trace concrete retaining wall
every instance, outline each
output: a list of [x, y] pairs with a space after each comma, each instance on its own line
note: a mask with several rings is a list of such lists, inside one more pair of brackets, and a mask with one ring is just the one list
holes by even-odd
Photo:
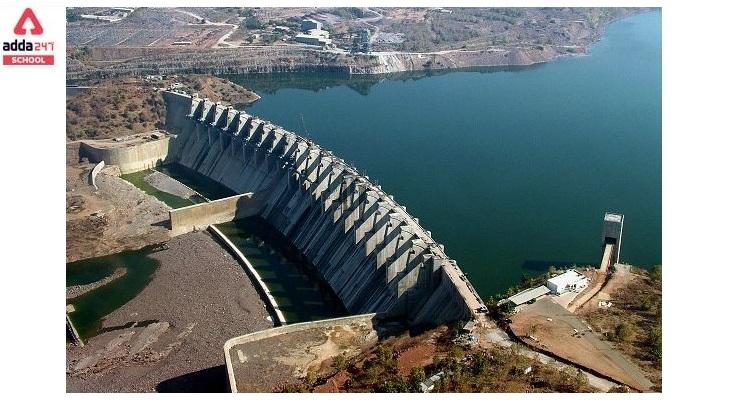
[[81, 142], [79, 151], [80, 157], [86, 157], [92, 162], [99, 162], [103, 161], [108, 165], [115, 165], [119, 167], [122, 174], [131, 173], [155, 167], [164, 161], [168, 154], [170, 138], [163, 138], [161, 139], [153, 140], [139, 144], [122, 147], [107, 148], [98, 146], [86, 141]]
[[359, 315], [300, 323], [273, 328], [255, 332], [230, 339], [224, 345], [224, 355], [231, 389], [233, 393], [237, 393], [236, 383], [230, 355], [231, 348], [236, 345], [243, 344], [276, 336], [288, 333], [306, 330], [313, 328], [319, 328], [350, 324], [355, 321], [373, 321], [376, 315], [375, 313]]
[[89, 175], [90, 184], [94, 187], [94, 189], [98, 190], [98, 188], [96, 182], [96, 178], [97, 176], [105, 166], [105, 162], [102, 160], [93, 168]]
[[278, 304], [265, 283], [254, 267], [243, 254], [218, 228], [212, 225], [207, 229], [215, 236], [220, 239], [237, 258], [242, 263], [245, 270], [256, 285], [255, 286], [262, 294], [265, 302], [274, 316], [274, 321], [276, 325], [285, 325], [286, 321], [285, 316], [279, 308]]
[[169, 212], [171, 236], [175, 236], [213, 225], [251, 216], [255, 215], [258, 211], [259, 207], [253, 197], [253, 193], [246, 193], [208, 202], [193, 205], [176, 209], [171, 209]]
[[84, 343], [75, 327], [69, 317], [67, 313], [66, 316], [66, 323], [67, 333], [74, 342], [76, 344], [81, 347], [83, 347]]
[[246, 113], [202, 99], [171, 93], [164, 95], [168, 105], [167, 123], [179, 133], [171, 140], [168, 160], [181, 164], [240, 193], [253, 192], [261, 199], [258, 214], [288, 239], [305, 256], [340, 299], [350, 313], [381, 313], [390, 317], [401, 317], [413, 323], [438, 324], [474, 316], [485, 305], [457, 264], [446, 255], [442, 246], [390, 195], [333, 154], [310, 141]]

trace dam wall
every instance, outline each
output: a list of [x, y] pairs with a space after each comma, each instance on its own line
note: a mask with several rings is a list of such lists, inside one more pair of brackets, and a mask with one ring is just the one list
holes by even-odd
[[169, 215], [171, 232], [171, 236], [177, 236], [198, 229], [206, 228], [210, 225], [218, 224], [232, 221], [233, 220], [253, 216], [257, 214], [259, 210], [252, 193], [246, 193], [216, 200], [197, 204], [180, 208], [169, 210]]
[[173, 92], [162, 92], [167, 104], [167, 123], [176, 136], [171, 141], [166, 161], [181, 164], [240, 193], [254, 193], [260, 204], [258, 214], [287, 238], [312, 265], [352, 314], [379, 313], [401, 318], [413, 324], [439, 324], [472, 317], [485, 305], [456, 263], [445, 254], [443, 246], [435, 242], [427, 230], [388, 194], [341, 159], [311, 141], [258, 118], [210, 101]]
[[116, 145], [109, 141], [81, 141], [79, 152], [80, 157], [86, 157], [92, 162], [99, 162], [103, 161], [108, 165], [115, 165], [119, 167], [122, 174], [131, 173], [155, 167], [167, 157], [170, 139], [167, 137], [152, 140], [145, 142], [129, 145], [122, 143]]

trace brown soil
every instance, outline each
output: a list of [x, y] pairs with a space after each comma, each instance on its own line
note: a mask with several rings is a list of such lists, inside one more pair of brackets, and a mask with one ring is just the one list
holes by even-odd
[[144, 132], [164, 127], [165, 121], [165, 104], [160, 94], [134, 80], [116, 80], [102, 83], [67, 100], [66, 105], [66, 140], [89, 139], [104, 139]]
[[327, 379], [323, 384], [318, 386], [313, 389], [313, 392], [318, 393], [331, 393], [346, 392], [346, 384], [351, 376], [347, 370], [338, 371], [334, 376]]
[[[337, 326], [313, 326], [312, 328], [264, 338], [260, 340], [234, 345], [230, 350], [232, 365], [236, 378], [236, 385], [238, 392], [274, 392], [298, 387], [301, 382], [318, 375], [334, 376], [337, 372], [333, 365], [333, 358], [340, 356], [346, 359], [358, 355], [363, 349], [367, 349], [374, 343], [376, 336], [370, 320], [365, 321], [360, 320]], [[342, 384], [332, 382], [327, 389], [333, 390]]]
[[[597, 332], [640, 367], [655, 386], [655, 390], [661, 390], [662, 374], [661, 357], [652, 353], [651, 333], [658, 333], [661, 337], [661, 307], [662, 293], [660, 281], [652, 281], [643, 270], [626, 268], [616, 273], [609, 281], [605, 289], [581, 309], [580, 313]], [[617, 335], [617, 328], [622, 324], [626, 325], [629, 331], [623, 340]], [[608, 308], [598, 308], [598, 300], [609, 301], [613, 304]]]
[[641, 391], [648, 389], [652, 386], [646, 381], [640, 370], [609, 345], [602, 341], [599, 334], [590, 330], [588, 325], [575, 315], [546, 297], [539, 300], [535, 303], [523, 308], [511, 318], [510, 328], [515, 335], [528, 345], [552, 353], [560, 358], [568, 360]]
[[176, 237], [166, 243], [167, 248], [153, 253], [149, 257], [161, 263], [152, 280], [140, 294], [106, 317], [103, 321], [101, 334], [90, 339], [83, 348], [70, 346], [67, 352], [67, 392], [144, 392], [155, 391], [170, 392], [223, 391], [227, 389], [227, 379], [223, 358], [223, 343], [232, 337], [271, 327], [267, 312], [254, 287], [235, 259], [206, 232], [196, 232]]
[[[302, 382], [298, 388], [302, 391], [326, 392], [416, 392], [420, 389], [411, 382], [411, 371], [416, 367], [423, 367], [426, 378], [440, 371], [461, 370], [448, 375], [435, 387], [434, 392], [589, 392], [593, 389], [573, 371], [557, 368], [519, 354], [514, 349], [491, 345], [487, 348], [475, 347], [463, 347], [452, 342], [455, 331], [451, 328], [443, 326], [416, 336], [405, 335], [387, 338], [349, 361], [344, 369], [329, 373], [320, 373], [314, 383]], [[483, 359], [481, 371], [476, 371], [475, 360], [479, 356]], [[523, 371], [529, 366], [533, 367], [528, 374]]]
[[119, 178], [102, 172], [97, 177], [98, 191], [88, 184], [88, 175], [93, 166], [85, 163], [66, 165], [66, 261], [68, 262], [115, 253], [125, 250], [135, 249], [169, 240], [167, 224], [169, 208], [154, 198], [142, 192], [134, 186]]
[[407, 348], [399, 353], [397, 361], [398, 374], [404, 377], [408, 376], [414, 368], [419, 367], [423, 368], [429, 365], [433, 362], [433, 358], [437, 350], [435, 336], [431, 335], [428, 339], [418, 341], [412, 346]]
[[185, 75], [179, 77], [180, 82], [185, 85], [184, 91], [191, 93], [197, 93], [201, 96], [212, 100], [219, 101], [234, 105], [248, 105], [261, 98], [256, 93], [228, 80], [213, 76], [203, 75]]

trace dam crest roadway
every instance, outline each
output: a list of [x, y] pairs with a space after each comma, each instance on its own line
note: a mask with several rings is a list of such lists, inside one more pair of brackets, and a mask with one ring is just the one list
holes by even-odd
[[261, 217], [289, 240], [314, 268], [318, 277], [325, 281], [351, 314], [379, 313], [389, 317], [402, 319], [412, 325], [437, 324], [475, 317], [487, 308], [457, 264], [445, 254], [443, 245], [436, 243], [426, 229], [388, 194], [338, 157], [311, 141], [261, 119], [209, 100], [165, 90], [162, 94], [167, 106], [167, 127], [172, 135], [164, 162], [183, 165], [239, 193], [253, 193], [252, 197], [242, 202], [241, 209]]

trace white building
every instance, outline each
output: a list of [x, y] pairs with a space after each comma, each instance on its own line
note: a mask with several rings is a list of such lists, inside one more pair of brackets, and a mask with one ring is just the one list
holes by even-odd
[[549, 279], [546, 284], [552, 293], [559, 295], [569, 291], [579, 292], [580, 291], [587, 287], [589, 281], [587, 277], [578, 273], [573, 270], [569, 270], [564, 273]]
[[306, 19], [302, 21], [301, 30], [307, 32], [305, 31], [316, 30], [321, 30], [322, 28], [322, 23], [318, 21], [311, 19]]
[[325, 46], [330, 45], [332, 41], [329, 37], [329, 32], [324, 30], [309, 30], [307, 34], [299, 34], [295, 36], [295, 41], [311, 45], [316, 45]]

